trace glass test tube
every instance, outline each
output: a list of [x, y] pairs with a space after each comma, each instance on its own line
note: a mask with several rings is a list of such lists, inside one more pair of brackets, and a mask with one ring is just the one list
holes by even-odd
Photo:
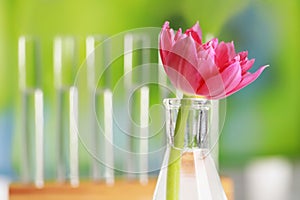
[[[127, 34], [124, 38], [124, 81], [125, 97], [126, 101], [125, 102], [130, 98], [130, 96], [129, 92], [132, 86], [132, 76], [131, 72], [133, 67], [132, 56], [133, 58], [133, 35], [131, 34]], [[129, 138], [128, 145], [127, 150], [128, 148], [128, 158], [123, 161], [128, 163], [124, 164], [127, 166], [127, 173], [128, 171], [127, 178], [129, 179], [133, 179], [134, 177], [131, 172], [133, 171], [134, 159], [131, 153], [132, 151], [132, 143], [131, 138]], [[127, 108], [131, 111], [132, 109], [132, 106], [129, 102], [128, 106], [131, 108]], [[132, 129], [131, 124], [129, 124], [130, 127], [128, 128], [130, 132]]]
[[[102, 43], [107, 38], [98, 34], [94, 36], [88, 36], [86, 39], [86, 53], [87, 75], [87, 80], [89, 96], [89, 109], [89, 124], [88, 126], [90, 130], [90, 148], [92, 152], [96, 157], [100, 157], [100, 147], [101, 143], [99, 133], [97, 130], [97, 117], [95, 114], [95, 100], [97, 99], [97, 95], [96, 88], [109, 88], [111, 85], [111, 77], [110, 70], [105, 68], [109, 61], [110, 55], [110, 47], [108, 42]], [[103, 167], [101, 163], [97, 159], [93, 159], [91, 166], [92, 177], [94, 181], [101, 180], [101, 170]]]
[[78, 92], [76, 87], [71, 87], [69, 91], [69, 136], [69, 140], [70, 144], [69, 144], [70, 174], [70, 182], [72, 186], [77, 186], [79, 183], [79, 170], [78, 149]]
[[[149, 48], [150, 44], [150, 38], [145, 34], [136, 35], [134, 34], [126, 34], [124, 37], [124, 81], [125, 97], [128, 101], [132, 96], [133, 100], [132, 103], [129, 103], [128, 106], [133, 119], [138, 117], [141, 113], [139, 113], [141, 107], [139, 107], [139, 103], [137, 98], [133, 98], [136, 96], [129, 93], [134, 92], [133, 88], [141, 84], [146, 83], [150, 78], [149, 68], [147, 66], [150, 62], [150, 52]], [[140, 165], [134, 162], [138, 162], [134, 155], [137, 155], [135, 151], [134, 146], [136, 146], [134, 137], [129, 137], [128, 146], [129, 153], [128, 154], [127, 164], [128, 178], [131, 179], [135, 177], [132, 173], [139, 169], [135, 167]], [[129, 130], [131, 135], [140, 135], [141, 128], [136, 128], [136, 126], [131, 120], [129, 123]], [[140, 73], [134, 73], [133, 70], [138, 67], [142, 67], [136, 71]], [[148, 178], [140, 178], [145, 180]]]
[[53, 52], [54, 58], [54, 81], [56, 92], [57, 102], [56, 100], [57, 140], [57, 146], [56, 150], [57, 160], [57, 180], [60, 182], [66, 181], [68, 177], [72, 186], [77, 186], [79, 183], [78, 142], [78, 93], [77, 89], [74, 85], [74, 78], [77, 72], [76, 63], [77, 65], [77, 52], [76, 39], [73, 37], [56, 37], [54, 40]]
[[105, 173], [106, 183], [110, 185], [114, 183], [114, 163], [113, 144], [113, 109], [112, 102], [113, 104], [112, 94], [110, 90], [105, 90], [104, 93], [104, 132], [105, 136], [107, 139], [105, 143], [105, 161], [107, 165]]
[[21, 128], [21, 167], [21, 182], [28, 183], [34, 182], [36, 187], [43, 187], [44, 181], [44, 122], [43, 117], [44, 113], [43, 108], [43, 93], [41, 89], [39, 89], [41, 85], [41, 66], [39, 62], [40, 55], [39, 44], [36, 38], [21, 36], [18, 42], [18, 56], [19, 78], [19, 86], [22, 98], [21, 101], [21, 119], [22, 123]]
[[97, 130], [97, 142], [99, 145], [97, 157], [98, 155], [98, 161], [103, 163], [101, 170], [103, 176], [105, 180], [108, 185], [114, 185], [114, 167], [115, 169], [114, 160], [114, 152], [113, 129], [113, 99], [112, 92], [108, 89], [102, 90], [98, 89], [95, 95], [95, 110], [97, 117], [97, 121], [98, 125]]
[[147, 184], [148, 182], [148, 152], [149, 146], [148, 142], [149, 132], [149, 104], [149, 88], [145, 86], [141, 88], [140, 95], [140, 150], [140, 174], [139, 179], [141, 184]]
[[[129, 88], [139, 83], [144, 83], [150, 80], [150, 75], [151, 75], [148, 67], [147, 67], [150, 63], [150, 37], [145, 34], [126, 34], [124, 37], [124, 73], [125, 77], [124, 78], [124, 82], [125, 88]], [[132, 70], [137, 67], [141, 67], [142, 69], [138, 71], [142, 74], [140, 74], [133, 76], [133, 74]]]

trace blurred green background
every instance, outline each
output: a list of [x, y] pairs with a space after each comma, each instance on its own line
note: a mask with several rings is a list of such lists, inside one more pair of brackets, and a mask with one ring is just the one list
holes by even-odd
[[0, 127], [0, 174], [10, 176], [14, 174], [12, 163], [12, 149], [16, 148], [13, 141], [14, 136], [17, 132], [18, 104], [20, 96], [18, 86], [18, 36], [23, 35], [35, 36], [41, 40], [42, 70], [42, 87], [45, 92], [46, 105], [53, 101], [53, 63], [52, 46], [53, 38], [58, 35], [75, 35], [83, 38], [92, 34], [98, 34], [113, 35], [129, 29], [145, 27], [161, 27], [165, 20], [169, 20], [172, 27], [186, 29], [199, 21], [204, 35], [212, 34], [222, 40], [229, 41], [234, 40], [237, 51], [248, 50], [250, 58], [257, 58], [253, 70], [268, 63], [270, 66], [255, 83], [227, 99], [227, 116], [220, 143], [220, 155], [221, 167], [233, 167], [243, 165], [253, 158], [268, 155], [282, 155], [292, 160], [300, 160], [300, 127], [299, 123], [300, 95], [299, 87], [300, 83], [299, 51], [300, 39], [300, 2], [296, 0], [283, 1], [279, 0], [246, 0], [242, 1], [236, 0], [216, 0], [210, 1], [188, 0], [184, 1], [172, 0], [161, 1], [131, 0], [126, 1], [116, 0], [107, 1], [99, 0], [0, 0]]

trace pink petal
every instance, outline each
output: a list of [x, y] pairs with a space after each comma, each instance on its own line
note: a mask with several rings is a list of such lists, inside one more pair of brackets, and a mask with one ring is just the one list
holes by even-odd
[[244, 52], [239, 52], [238, 55], [240, 55], [241, 60], [243, 60], [247, 59], [248, 53], [248, 51], [242, 51]]
[[224, 68], [226, 68], [232, 59], [236, 56], [234, 48], [234, 46], [233, 42], [230, 43], [220, 42], [218, 46], [216, 48], [216, 64], [220, 67], [220, 71], [224, 70]]
[[198, 58], [198, 65], [197, 70], [198, 72], [204, 80], [209, 79], [209, 78], [214, 76], [218, 74], [219, 73], [218, 68], [215, 63], [214, 63], [212, 59], [204, 59]]
[[186, 94], [192, 95], [196, 95], [195, 83], [196, 84], [202, 83], [201, 82], [201, 77], [196, 75], [196, 76], [192, 73], [196, 73], [198, 72], [194, 71], [194, 67], [192, 66], [188, 63], [183, 63], [186, 61], [182, 61], [182, 62], [188, 70], [184, 72], [178, 70], [172, 67], [165, 65], [164, 64], [164, 68], [172, 84], [175, 88], [180, 90]]
[[201, 59], [212, 59], [210, 60], [214, 61], [215, 53], [216, 55], [215, 51], [215, 47], [216, 47], [218, 43], [218, 39], [216, 38], [215, 38], [210, 41], [202, 45], [198, 48], [198, 60]]
[[[201, 81], [201, 77], [197, 70], [197, 55], [196, 48], [194, 40], [190, 36], [180, 40], [176, 42], [172, 49], [164, 60], [166, 62], [163, 62], [165, 70], [168, 76], [175, 87], [181, 89], [185, 92], [190, 94], [194, 94], [197, 88]], [[187, 80], [189, 84], [183, 84], [187, 82]], [[166, 54], [162, 51], [164, 56]]]
[[174, 38], [174, 42], [178, 41], [177, 40], [185, 38], [187, 36], [184, 34], [182, 34], [182, 31], [180, 27], [179, 29], [176, 33]]
[[227, 46], [229, 59], [231, 59], [235, 57], [236, 55], [233, 41], [229, 43], [225, 43], [226, 45]]
[[[160, 34], [160, 49], [166, 50], [170, 50], [172, 47], [174, 43], [174, 35], [175, 37], [173, 29], [167, 28], [163, 28]], [[166, 22], [163, 27], [168, 27], [168, 22]]]
[[206, 43], [206, 44], [210, 46], [214, 49], [216, 49], [216, 48], [218, 44], [218, 38], [214, 38], [212, 39]]
[[240, 62], [236, 62], [224, 70], [221, 74], [217, 74], [207, 79], [205, 79], [205, 84], [203, 84], [197, 92], [198, 95], [198, 93], [211, 99], [220, 99], [226, 97], [228, 92], [235, 88], [241, 81], [242, 77], [241, 76], [241, 69], [239, 63]]
[[213, 61], [215, 56], [215, 52], [213, 48], [211, 47], [207, 47], [209, 48], [204, 49], [200, 47], [197, 53], [198, 60], [206, 60], [211, 59]]
[[242, 77], [241, 76], [241, 68], [239, 62], [235, 62], [229, 66], [221, 73], [222, 79], [223, 79], [226, 91], [226, 93], [230, 91], [236, 87], [241, 81]]
[[160, 34], [160, 44], [159, 42], [160, 50], [160, 55], [163, 63], [165, 62], [165, 58], [166, 58], [169, 51], [171, 51], [172, 47], [174, 43], [174, 32], [173, 30], [169, 28], [169, 22], [165, 22], [165, 25], [164, 23], [163, 28]]
[[244, 74], [249, 70], [250, 70], [253, 65], [255, 61], [255, 59], [250, 59], [252, 60], [247, 60], [245, 63], [241, 64], [242, 70], [242, 74]]
[[221, 70], [226, 67], [225, 64], [227, 64], [227, 63], [229, 59], [227, 47], [225, 43], [224, 42], [220, 42], [218, 46], [216, 47], [215, 52], [216, 50], [216, 55], [215, 60], [216, 64], [220, 67]]
[[185, 34], [187, 35], [191, 35], [192, 37], [198, 44], [202, 44], [202, 32], [201, 30], [198, 22], [196, 22], [196, 24], [191, 28], [186, 30]]
[[210, 77], [207, 79], [205, 79], [205, 83], [204, 83], [199, 87], [197, 91], [197, 95], [204, 96], [207, 98], [212, 99], [214, 99], [215, 96], [219, 96], [226, 97], [225, 86], [222, 79], [221, 74], [217, 74], [217, 75]]
[[245, 87], [257, 79], [264, 70], [265, 69], [269, 66], [267, 65], [260, 67], [256, 72], [252, 74], [250, 73], [249, 72], [242, 77], [242, 80], [237, 87], [232, 90], [233, 91], [227, 92], [229, 93], [225, 96], [229, 96], [234, 93]]
[[171, 28], [169, 26], [169, 21], [165, 21], [165, 22], [162, 28], [163, 30]]
[[[172, 48], [171, 51], [176, 57], [180, 56], [180, 59], [184, 59], [185, 60], [194, 66], [194, 68], [197, 68], [197, 53], [195, 44], [194, 39], [193, 41], [191, 37], [187, 37], [177, 41]], [[175, 65], [179, 63], [174, 63], [174, 61], [172, 61], [172, 56], [171, 58], [169, 55], [167, 63], [171, 62]]]

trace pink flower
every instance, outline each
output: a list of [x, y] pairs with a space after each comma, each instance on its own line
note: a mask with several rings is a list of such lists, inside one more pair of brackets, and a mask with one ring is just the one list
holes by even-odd
[[261, 73], [267, 66], [260, 67], [256, 72], [252, 73], [248, 71], [254, 64], [254, 59], [248, 59], [248, 53], [247, 51], [236, 53], [233, 42], [228, 43], [222, 42], [219, 43], [217, 38], [212, 39], [206, 43], [202, 44], [202, 34], [198, 22], [184, 33], [183, 34], [181, 28], [175, 33], [169, 26], [169, 22], [165, 22], [160, 34], [160, 54], [163, 65], [166, 72], [173, 85], [187, 94], [192, 95], [197, 95], [205, 97], [209, 99], [220, 99], [228, 96], [234, 93], [248, 85], [258, 78]]

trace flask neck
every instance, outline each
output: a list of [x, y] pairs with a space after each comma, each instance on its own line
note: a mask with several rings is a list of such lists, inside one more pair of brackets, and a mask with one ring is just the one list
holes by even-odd
[[[182, 148], [182, 146], [178, 147], [174, 141], [176, 133], [176, 128], [178, 121], [178, 117], [182, 121], [184, 120], [184, 140], [183, 149], [186, 150], [197, 148], [210, 148], [210, 143], [209, 138], [211, 119], [211, 101], [206, 99], [196, 98], [185, 98], [181, 99], [165, 99], [164, 104], [166, 108], [166, 131], [169, 145], [175, 148]], [[184, 119], [181, 113], [185, 112]]]

